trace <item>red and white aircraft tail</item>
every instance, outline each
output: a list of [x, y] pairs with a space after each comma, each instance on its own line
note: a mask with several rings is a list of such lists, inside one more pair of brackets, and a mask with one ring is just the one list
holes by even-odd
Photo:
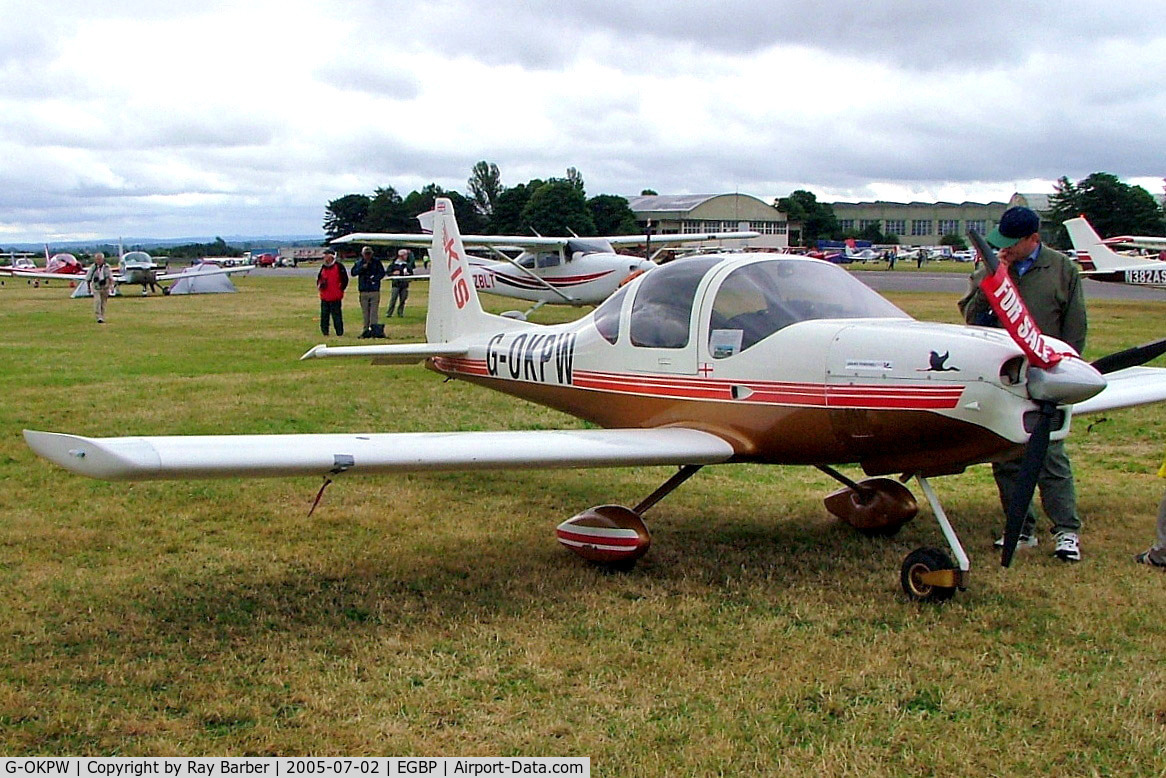
[[1166, 267], [1162, 262], [1152, 259], [1120, 255], [1111, 249], [1082, 215], [1064, 222], [1079, 261], [1087, 273], [1110, 273], [1141, 269], [1162, 269]]
[[480, 332], [499, 318], [483, 311], [475, 287], [473, 271], [459, 231], [451, 201], [445, 198], [438, 198], [433, 212], [433, 241], [430, 253], [431, 258], [430, 279], [426, 325], [426, 339], [430, 344], [449, 343], [467, 335]]

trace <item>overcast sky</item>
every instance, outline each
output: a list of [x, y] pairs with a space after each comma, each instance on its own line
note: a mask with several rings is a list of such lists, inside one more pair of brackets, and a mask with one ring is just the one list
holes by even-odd
[[506, 186], [559, 175], [572, 165], [583, 174], [589, 194], [744, 192], [768, 200], [805, 187], [824, 200], [1005, 200], [1015, 191], [1051, 192], [1054, 179], [1107, 171], [1160, 195], [1166, 168], [1166, 31], [1162, 1], [1096, 0], [937, 2], [933, 0], [718, 0], [593, 0], [300, 1], [0, 0], [0, 243], [93, 238], [319, 233], [328, 200], [390, 184], [403, 194], [431, 182], [464, 192], [472, 164], [483, 158], [499, 165]]

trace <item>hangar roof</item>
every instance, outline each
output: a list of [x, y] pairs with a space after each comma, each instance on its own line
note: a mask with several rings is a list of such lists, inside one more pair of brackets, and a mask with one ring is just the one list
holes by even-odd
[[647, 195], [628, 197], [630, 209], [637, 212], [650, 211], [671, 211], [684, 212], [691, 211], [708, 200], [721, 196], [718, 194], [688, 194], [684, 195]]

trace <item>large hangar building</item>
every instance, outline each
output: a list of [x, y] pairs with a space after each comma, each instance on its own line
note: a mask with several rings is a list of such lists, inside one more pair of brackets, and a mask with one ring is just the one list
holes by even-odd
[[983, 203], [969, 202], [956, 203], [946, 202], [927, 203], [923, 202], [902, 203], [885, 201], [857, 202], [836, 202], [831, 205], [841, 231], [862, 231], [872, 224], [884, 235], [896, 234], [902, 246], [938, 246], [942, 237], [948, 234], [962, 236], [972, 229], [985, 235], [996, 226], [1010, 203], [998, 202]]
[[690, 234], [731, 231], [755, 231], [761, 233], [761, 237], [749, 242], [750, 247], [782, 249], [789, 246], [788, 235], [789, 227], [786, 215], [758, 198], [746, 194], [732, 193], [716, 195], [705, 194], [683, 195], [645, 195], [628, 197], [629, 207], [634, 213], [639, 227], [646, 230], [650, 221], [654, 234]]

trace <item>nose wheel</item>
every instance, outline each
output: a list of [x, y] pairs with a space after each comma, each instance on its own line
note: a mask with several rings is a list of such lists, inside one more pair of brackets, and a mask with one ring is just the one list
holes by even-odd
[[902, 566], [900, 580], [904, 591], [910, 599], [925, 602], [936, 602], [945, 601], [953, 597], [956, 590], [955, 577], [960, 571], [953, 569], [953, 564], [949, 556], [939, 548], [923, 547], [911, 552], [905, 559]]
[[924, 602], [940, 602], [950, 599], [957, 589], [966, 590], [970, 567], [970, 562], [935, 493], [927, 479], [917, 475], [916, 479], [928, 501], [955, 560], [941, 549], [929, 547], [919, 548], [909, 554], [904, 561], [901, 570], [900, 581], [906, 595], [913, 600]]

